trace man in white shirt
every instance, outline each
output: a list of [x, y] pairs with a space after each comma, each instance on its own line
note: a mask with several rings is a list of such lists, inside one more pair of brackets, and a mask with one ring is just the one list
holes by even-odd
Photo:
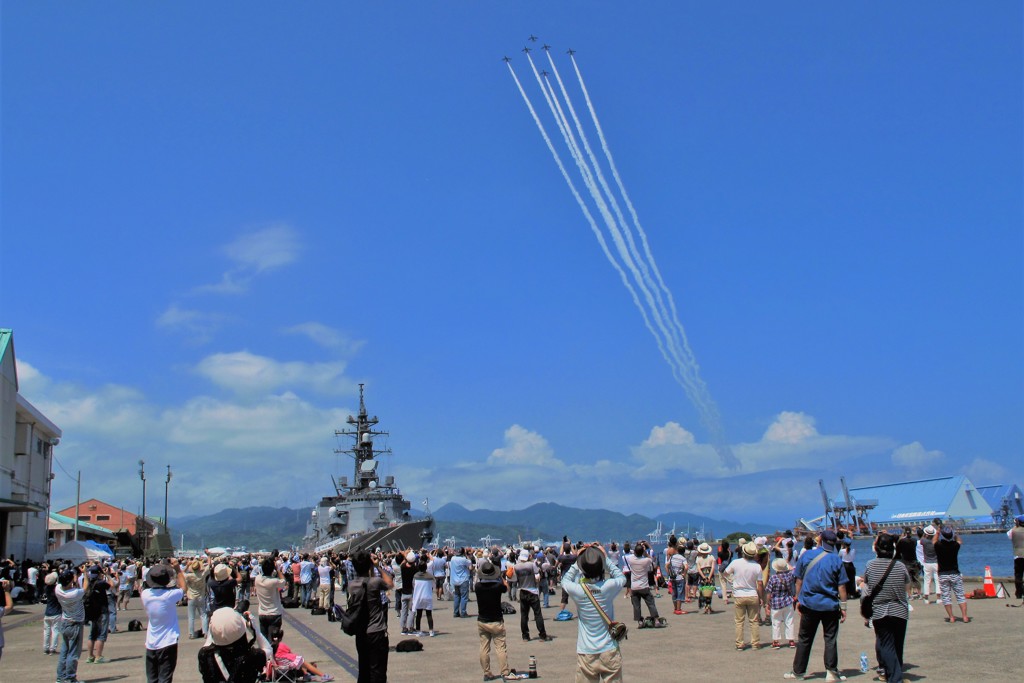
[[[150, 568], [147, 574], [147, 582], [150, 587], [143, 590], [141, 596], [148, 620], [146, 639], [146, 667], [147, 683], [171, 683], [176, 665], [178, 644], [180, 636], [177, 614], [177, 604], [184, 597], [185, 579], [176, 559], [172, 559], [170, 565], [161, 563]], [[170, 588], [173, 579], [177, 587]]]
[[744, 622], [749, 620], [751, 633], [751, 647], [755, 650], [760, 649], [759, 628], [759, 620], [758, 616], [760, 605], [764, 603], [764, 587], [762, 570], [757, 560], [757, 545], [753, 542], [749, 542], [741, 547], [741, 556], [733, 560], [722, 574], [732, 582], [735, 607], [735, 634], [737, 651], [746, 649], [744, 642]]

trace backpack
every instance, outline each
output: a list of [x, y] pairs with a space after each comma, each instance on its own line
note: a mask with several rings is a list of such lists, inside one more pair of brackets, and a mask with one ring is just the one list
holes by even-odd
[[502, 614], [507, 615], [513, 615], [517, 613], [516, 608], [510, 603], [506, 601], [501, 601], [500, 606]]
[[199, 649], [198, 656], [198, 666], [203, 683], [257, 683], [267, 663], [267, 656], [263, 651], [247, 640], [239, 644], [225, 647], [220, 647], [210, 644]]
[[96, 620], [102, 615], [103, 609], [107, 604], [107, 598], [104, 590], [99, 587], [100, 581], [98, 581], [90, 586], [86, 595], [84, 603], [86, 621], [89, 622]]
[[340, 617], [341, 629], [346, 635], [354, 636], [359, 633], [364, 633], [368, 625], [369, 619], [369, 613], [367, 591], [364, 583], [362, 599], [357, 604], [349, 606], [348, 610], [343, 611]]
[[343, 610], [339, 605], [335, 604], [328, 609], [327, 614], [328, 621], [333, 623], [339, 621]]

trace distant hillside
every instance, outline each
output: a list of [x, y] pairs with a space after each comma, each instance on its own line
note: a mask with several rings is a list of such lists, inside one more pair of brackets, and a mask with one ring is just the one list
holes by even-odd
[[[626, 541], [646, 537], [661, 520], [665, 534], [675, 525], [678, 535], [684, 535], [688, 524], [692, 531], [700, 530], [702, 523], [708, 536], [722, 537], [732, 532], [768, 533], [776, 529], [772, 525], [736, 522], [711, 518], [684, 512], [668, 513], [652, 518], [637, 514], [626, 515], [602, 509], [578, 509], [551, 503], [539, 503], [520, 510], [469, 510], [458, 504], [449, 503], [435, 511], [436, 531], [435, 542], [442, 543], [444, 539], [454, 537], [460, 545], [480, 545], [480, 539], [488, 536], [500, 540], [501, 545], [540, 538], [556, 544], [565, 534], [574, 540]], [[310, 510], [266, 507], [229, 508], [210, 515], [184, 517], [170, 522], [175, 545], [179, 544], [184, 533], [184, 548], [196, 549], [216, 546], [245, 547], [251, 550], [285, 548], [300, 544]], [[421, 517], [423, 512], [414, 509], [412, 517]]]
[[280, 548], [286, 548], [298, 544], [305, 531], [308, 510], [295, 510], [287, 508], [250, 507], [245, 509], [229, 508], [215, 514], [172, 522], [171, 530], [176, 545], [181, 543], [181, 534], [184, 534], [184, 547], [195, 549], [217, 546], [246, 547], [252, 550]]
[[[602, 509], [578, 509], [551, 503], [539, 503], [521, 510], [499, 511], [485, 509], [469, 510], [460, 505], [449, 503], [433, 513], [440, 529], [446, 529], [448, 523], [457, 523], [482, 528], [486, 526], [496, 530], [478, 534], [467, 529], [465, 533], [468, 541], [473, 542], [488, 534], [501, 537], [506, 542], [540, 536], [545, 540], [560, 540], [564, 534], [575, 540], [633, 540], [647, 536], [661, 520], [663, 532], [667, 533], [675, 523], [678, 535], [684, 534], [688, 523], [692, 531], [700, 530], [702, 523], [707, 535], [722, 536], [734, 531], [769, 533], [775, 529], [773, 525], [745, 523], [716, 519], [684, 512], [669, 513], [652, 518], [637, 514], [626, 515]], [[442, 532], [441, 539], [450, 534]], [[502, 533], [495, 529], [505, 527]]]

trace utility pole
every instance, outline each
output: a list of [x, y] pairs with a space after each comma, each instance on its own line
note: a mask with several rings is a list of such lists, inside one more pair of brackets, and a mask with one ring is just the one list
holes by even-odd
[[76, 505], [75, 514], [74, 535], [73, 540], [78, 542], [78, 540], [80, 509], [80, 499], [81, 477], [81, 472], [79, 469], [76, 481]]
[[167, 472], [165, 482], [165, 501], [163, 522], [165, 527], [165, 532], [169, 535], [168, 508], [168, 503], [169, 483], [172, 477], [170, 465], [168, 463], [167, 468]]
[[[146, 522], [146, 479], [144, 467], [145, 461], [141, 459], [138, 461], [140, 466], [139, 473], [142, 483], [142, 525], [145, 526]], [[144, 553], [148, 548], [147, 538], [148, 534], [144, 536], [142, 534], [142, 530], [138, 528], [136, 530], [136, 535], [139, 536], [142, 541], [142, 549]]]

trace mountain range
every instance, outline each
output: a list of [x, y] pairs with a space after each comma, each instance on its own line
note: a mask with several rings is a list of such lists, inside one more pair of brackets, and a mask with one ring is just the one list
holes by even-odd
[[[503, 544], [540, 538], [548, 542], [558, 542], [564, 535], [574, 540], [630, 541], [646, 537], [661, 522], [663, 535], [675, 528], [677, 536], [684, 537], [701, 530], [708, 538], [723, 537], [735, 531], [742, 531], [748, 534], [769, 533], [779, 527], [769, 524], [716, 519], [685, 512], [670, 512], [651, 517], [638, 514], [625, 514], [602, 509], [579, 509], [551, 503], [539, 503], [520, 510], [503, 511], [483, 509], [472, 510], [450, 502], [433, 512], [436, 525], [436, 543], [455, 537], [457, 544], [478, 545], [485, 536]], [[251, 550], [286, 548], [299, 544], [305, 531], [308, 509], [250, 507], [228, 509], [206, 516], [190, 516], [171, 520], [171, 530], [176, 544], [188, 549], [218, 546], [245, 547]], [[423, 512], [413, 511], [413, 516], [423, 516]]]

